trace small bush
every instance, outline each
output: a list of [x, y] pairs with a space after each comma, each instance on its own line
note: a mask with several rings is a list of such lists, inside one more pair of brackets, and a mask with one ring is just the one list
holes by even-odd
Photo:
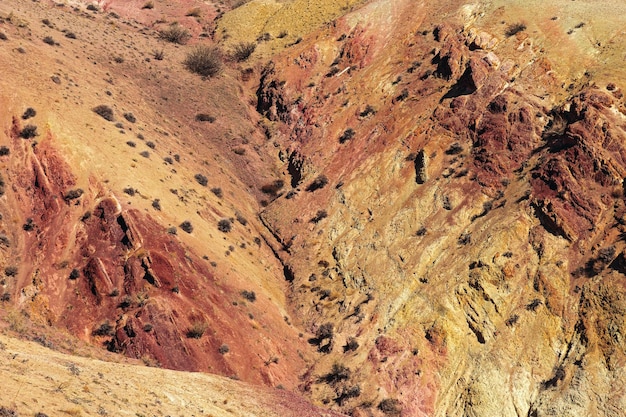
[[357, 349], [358, 349], [359, 345], [355, 337], [349, 337], [346, 342], [346, 345], [343, 346], [344, 353], [346, 352], [353, 351]]
[[256, 48], [256, 43], [250, 42], [240, 42], [234, 46], [233, 52], [233, 56], [237, 62], [241, 62], [247, 60], [254, 52]]
[[78, 269], [74, 268], [70, 273], [69, 275], [69, 279], [71, 280], [75, 280], [79, 278], [80, 276], [80, 272]]
[[151, 141], [147, 141], [146, 144], [146, 146], [152, 149], [155, 149], [156, 147], [155, 143]]
[[306, 191], [311, 192], [315, 191], [324, 187], [328, 184], [329, 181], [327, 177], [323, 175], [319, 175], [306, 189]]
[[30, 107], [26, 109], [22, 116], [22, 119], [25, 120], [36, 116], [36, 111], [34, 108]]
[[128, 188], [124, 188], [123, 191], [124, 193], [129, 195], [130, 196], [134, 196], [136, 194], [137, 190], [133, 188], [129, 187]]
[[153, 9], [154, 7], [154, 2], [150, 0], [143, 4], [142, 9]]
[[10, 149], [6, 146], [0, 146], [0, 156], [6, 156], [10, 154]]
[[95, 107], [91, 110], [103, 118], [108, 121], [114, 121], [114, 114], [112, 108], [106, 105], [100, 105]]
[[213, 187], [215, 188], [211, 188], [211, 192], [219, 198], [222, 198], [223, 196], [223, 192], [221, 188], [219, 187]]
[[248, 223], [247, 219], [241, 214], [240, 213], [236, 213], [236, 218], [239, 223], [244, 226], [246, 226]]
[[75, 39], [77, 38], [75, 34], [76, 33], [74, 33], [70, 31], [69, 31], [65, 33], [65, 37], [71, 39]]
[[198, 321], [193, 323], [191, 327], [187, 330], [186, 337], [191, 338], [200, 339], [204, 334], [207, 328], [207, 324], [203, 322]]
[[208, 178], [202, 174], [199, 173], [194, 176], [194, 177], [199, 184], [203, 186], [207, 186], [208, 182]]
[[266, 194], [272, 195], [276, 195], [280, 189], [284, 188], [284, 181], [279, 179], [280, 180], [276, 180], [269, 184], [266, 184], [261, 187], [261, 191]]
[[17, 412], [13, 409], [8, 408], [4, 407], [0, 407], [0, 417], [18, 417], [18, 416]]
[[315, 216], [309, 221], [316, 224], [320, 222], [320, 221], [328, 216], [326, 210], [318, 210]]
[[192, 51], [188, 53], [184, 63], [185, 67], [191, 72], [207, 77], [214, 77], [221, 71], [222, 65], [222, 60], [220, 51], [215, 47], [204, 45], [197, 45]]
[[54, 46], [56, 42], [55, 41], [51, 36], [47, 36], [43, 38], [43, 42], [49, 45], [50, 45]]
[[18, 273], [18, 268], [15, 266], [9, 266], [7, 267], [6, 267], [4, 272], [7, 277], [13, 277], [17, 275]]
[[215, 122], [216, 118], [210, 115], [202, 113], [198, 113], [195, 117], [195, 120], [201, 122], [206, 122], [213, 123]]
[[335, 384], [338, 382], [346, 380], [350, 378], [351, 373], [350, 369], [343, 365], [338, 363], [334, 363], [332, 367], [331, 371], [327, 374], [322, 377], [322, 380], [328, 384]]
[[143, 151], [139, 153], [141, 154], [140, 155], [145, 158], [149, 158], [150, 154], [148, 151]]
[[227, 344], [223, 344], [219, 347], [218, 352], [223, 355], [229, 352], [230, 350], [228, 345]]
[[169, 164], [170, 165], [174, 164], [173, 163], [173, 159], [170, 157], [164, 157], [163, 159], [165, 163]]
[[82, 189], [78, 188], [79, 189], [75, 189], [68, 191], [65, 195], [65, 200], [71, 200], [80, 198], [83, 194], [84, 192]]
[[193, 227], [190, 221], [183, 221], [179, 226], [182, 230], [189, 234], [193, 232]]
[[126, 120], [132, 123], [135, 123], [136, 121], [136, 117], [132, 114], [134, 113], [126, 112], [128, 113], [124, 113], [123, 116]]
[[4, 41], [8, 40], [8, 38], [6, 34], [2, 32], [0, 32], [0, 40], [6, 40]]
[[131, 147], [136, 147], [136, 143], [133, 141], [127, 141], [126, 144]]
[[163, 60], [164, 58], [164, 51], [162, 48], [159, 52], [159, 50], [154, 50], [153, 53], [153, 58], [156, 60]]
[[355, 131], [351, 128], [347, 128], [340, 137], [338, 141], [342, 144], [350, 140], [355, 136]]
[[527, 28], [525, 24], [521, 23], [517, 23], [515, 24], [509, 25], [505, 31], [505, 35], [508, 37], [514, 36], [518, 33], [523, 31]]
[[28, 124], [21, 130], [20, 135], [23, 139], [30, 139], [34, 137], [38, 136], [37, 127], [37, 126], [30, 124]]
[[255, 302], [256, 300], [256, 294], [254, 291], [250, 291], [244, 290], [241, 292], [241, 296], [245, 299], [250, 302]]
[[180, 44], [184, 44], [191, 38], [191, 34], [187, 29], [183, 27], [178, 24], [173, 24], [166, 29], [159, 31], [159, 37], [164, 40], [173, 43]]
[[401, 411], [400, 402], [396, 399], [384, 399], [379, 403], [378, 407], [380, 411], [381, 411], [386, 415], [392, 416], [396, 416], [400, 415]]
[[177, 228], [174, 226], [167, 228], [167, 233], [172, 235], [176, 235], [177, 233]]
[[96, 12], [100, 10], [99, 9], [98, 6], [97, 6], [93, 4], [89, 4], [86, 8], [87, 8], [87, 10]]
[[154, 199], [152, 203], [152, 206], [155, 210], [160, 211], [161, 211], [160, 199]]
[[103, 323], [96, 329], [92, 332], [94, 336], [109, 336], [113, 335], [114, 331], [114, 327], [108, 322], [110, 321], [106, 321]]
[[218, 222], [218, 230], [224, 233], [226, 233], [230, 232], [232, 228], [232, 224], [230, 220], [228, 219], [223, 219]]

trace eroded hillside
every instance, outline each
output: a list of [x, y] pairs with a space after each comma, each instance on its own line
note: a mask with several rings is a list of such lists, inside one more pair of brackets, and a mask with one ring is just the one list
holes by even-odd
[[[0, 3], [1, 29], [7, 39], [0, 41], [1, 101], [3, 196], [0, 200], [4, 278], [3, 308], [12, 330], [34, 338], [43, 330], [64, 329], [82, 341], [155, 365], [181, 370], [209, 372], [297, 392], [321, 407], [359, 416], [618, 415], [626, 408], [623, 335], [626, 213], [624, 194], [626, 126], [619, 14], [609, 2], [494, 2], [489, 5], [423, 1], [267, 2], [254, 0], [245, 4], [107, 1], [93, 7], [11, 1]], [[203, 79], [184, 70], [185, 55], [195, 43], [217, 44], [226, 53], [220, 76]], [[189, 45], [175, 45], [158, 38], [172, 24], [189, 29]], [[240, 60], [227, 54], [241, 42], [255, 44], [253, 55]], [[114, 115], [107, 120], [93, 110], [104, 104]]]

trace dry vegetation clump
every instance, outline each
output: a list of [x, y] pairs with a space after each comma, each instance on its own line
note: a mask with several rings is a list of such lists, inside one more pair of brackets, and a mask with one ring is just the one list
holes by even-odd
[[185, 67], [191, 72], [207, 77], [213, 77], [220, 73], [222, 66], [222, 57], [219, 48], [205, 45], [198, 45], [193, 50], [188, 53], [184, 63]]
[[256, 48], [256, 43], [252, 42], [240, 42], [234, 46], [233, 51], [233, 56], [236, 61], [241, 62], [247, 60], [252, 54]]
[[167, 28], [159, 31], [159, 38], [168, 42], [179, 44], [184, 44], [191, 38], [191, 34], [187, 29], [176, 23], [171, 25]]
[[114, 121], [114, 115], [113, 111], [109, 106], [105, 105], [99, 105], [92, 109], [92, 111], [99, 115], [103, 118], [108, 121]]

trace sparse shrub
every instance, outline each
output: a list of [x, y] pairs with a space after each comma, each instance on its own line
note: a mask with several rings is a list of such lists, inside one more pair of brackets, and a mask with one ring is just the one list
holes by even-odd
[[329, 180], [328, 179], [325, 175], [319, 175], [306, 189], [306, 191], [311, 192], [315, 191], [324, 187], [328, 184]]
[[239, 223], [244, 226], [246, 226], [248, 223], [247, 219], [241, 214], [240, 213], [236, 213], [236, 218]]
[[172, 235], [176, 235], [177, 233], [177, 228], [174, 226], [167, 228], [167, 233]]
[[221, 71], [222, 65], [222, 60], [220, 51], [215, 47], [204, 45], [197, 45], [192, 51], [188, 53], [184, 62], [185, 67], [191, 72], [207, 77], [212, 77], [217, 75]]
[[6, 146], [0, 146], [0, 156], [6, 156], [10, 154], [10, 149]]
[[343, 346], [344, 353], [346, 352], [353, 351], [357, 349], [358, 349], [359, 345], [355, 337], [349, 337], [346, 342], [346, 345]]
[[124, 127], [123, 123], [119, 122], [115, 124], [115, 127], [120, 129], [124, 129]]
[[86, 8], [87, 8], [87, 10], [96, 12], [100, 10], [99, 9], [98, 6], [97, 6], [93, 4], [89, 4]]
[[520, 32], [524, 31], [527, 28], [525, 24], [521, 23], [516, 23], [508, 26], [505, 31], [505, 36], [509, 37], [513, 36]]
[[186, 335], [188, 338], [192, 338], [199, 339], [203, 336], [208, 326], [205, 322], [197, 321], [192, 324], [192, 325], [187, 331]]
[[18, 417], [18, 416], [17, 412], [13, 409], [4, 407], [0, 407], [0, 417]]
[[25, 231], [30, 231], [34, 230], [35, 226], [34, 222], [32, 218], [28, 218], [24, 224], [23, 223], [22, 229]]
[[172, 158], [168, 156], [163, 158], [164, 162], [170, 165], [174, 164], [173, 163], [173, 159]]
[[512, 314], [505, 322], [506, 326], [510, 327], [517, 323], [517, 322], [519, 319], [519, 315], [516, 314]]
[[244, 290], [241, 292], [241, 296], [248, 301], [253, 302], [257, 301], [256, 300], [256, 294], [254, 291], [250, 291]]
[[533, 299], [526, 307], [527, 310], [530, 311], [536, 311], [538, 307], [542, 304], [541, 300], [537, 299]]
[[172, 24], [167, 28], [159, 31], [159, 37], [164, 40], [168, 42], [179, 44], [185, 44], [191, 37], [190, 32], [185, 28], [178, 24]]
[[123, 297], [118, 306], [123, 309], [125, 309], [129, 308], [132, 304], [132, 298], [128, 295], [127, 295]]
[[234, 46], [233, 52], [233, 56], [237, 62], [242, 62], [248, 59], [256, 49], [256, 44], [252, 42], [240, 42]]
[[211, 187], [211, 192], [219, 198], [222, 198], [223, 196], [223, 192], [221, 188], [219, 187], [213, 187], [212, 189]]
[[190, 221], [186, 220], [187, 221], [182, 222], [179, 226], [182, 230], [189, 234], [193, 232], [193, 227]]
[[458, 244], [462, 245], [466, 245], [470, 243], [471, 243], [471, 234], [469, 233], [464, 233], [459, 237], [458, 242]]
[[55, 41], [51, 36], [47, 36], [43, 38], [43, 42], [49, 45], [50, 45], [54, 46], [56, 42]]
[[201, 122], [206, 122], [213, 123], [215, 122], [216, 118], [210, 115], [202, 113], [198, 113], [195, 117], [195, 120]]
[[21, 130], [20, 135], [23, 139], [30, 139], [34, 137], [38, 136], [37, 127], [37, 126], [32, 124], [28, 124]]
[[152, 54], [154, 59], [157, 60], [163, 60], [164, 58], [164, 51], [162, 48], [159, 52], [159, 50], [154, 50]]
[[155, 149], [156, 147], [155, 143], [151, 141], [147, 141], [149, 142], [146, 142], [146, 146], [152, 149]]
[[145, 158], [149, 158], [150, 154], [148, 151], [143, 151], [139, 153], [141, 154], [140, 155]]
[[338, 141], [342, 144], [350, 140], [355, 136], [355, 131], [351, 128], [347, 128], [340, 137]]
[[27, 120], [28, 119], [36, 116], [36, 111], [34, 108], [30, 107], [26, 109], [23, 114], [22, 117], [23, 120]]
[[258, 36], [256, 40], [259, 42], [264, 42], [268, 41], [272, 39], [272, 36], [267, 32], [264, 33]]
[[407, 88], [403, 89], [399, 95], [395, 97], [394, 102], [399, 102], [403, 101], [407, 99], [409, 95], [409, 92]]
[[462, 151], [463, 153], [463, 149], [462, 145], [458, 142], [455, 142], [444, 152], [448, 155], [456, 155], [461, 153]]
[[146, 332], [150, 332], [153, 328], [153, 325], [149, 323], [147, 323], [143, 326], [143, 330]]
[[227, 344], [223, 344], [219, 347], [218, 352], [223, 355], [229, 352], [230, 350], [228, 345]]
[[232, 224], [230, 220], [228, 219], [223, 219], [218, 222], [218, 230], [224, 233], [226, 233], [230, 232], [232, 228]]
[[6, 267], [4, 272], [7, 277], [12, 277], [16, 276], [18, 272], [18, 268], [15, 266], [9, 266], [7, 267]]
[[128, 141], [125, 143], [129, 146], [134, 148], [135, 146], [136, 148], [136, 143], [133, 141]]
[[379, 403], [378, 408], [381, 411], [386, 415], [391, 416], [399, 416], [401, 412], [400, 402], [396, 399], [384, 399]]
[[284, 30], [280, 32], [277, 37], [281, 39], [286, 37], [288, 34], [288, 32]]
[[65, 37], [71, 39], [75, 39], [77, 38], [75, 34], [76, 33], [70, 32], [72, 31], [69, 31], [65, 32]]
[[152, 203], [152, 206], [155, 210], [160, 211], [161, 211], [160, 199], [154, 199]]
[[208, 183], [208, 178], [202, 174], [199, 173], [194, 176], [194, 177], [199, 184], [203, 186], [206, 186]]
[[335, 384], [338, 382], [346, 380], [350, 378], [351, 373], [350, 369], [343, 365], [344, 364], [334, 363], [330, 372], [322, 377], [323, 381], [328, 384]]
[[366, 117], [372, 114], [375, 114], [376, 112], [376, 111], [372, 106], [368, 104], [363, 111], [359, 114], [361, 118], [362, 117]]
[[143, 4], [142, 9], [153, 9], [154, 7], [154, 2], [150, 0]]
[[424, 236], [427, 232], [427, 230], [425, 226], [421, 226], [416, 232], [416, 236]]
[[124, 190], [122, 191], [130, 196], [134, 196], [137, 191], [136, 189], [130, 187], [122, 189]]
[[69, 190], [65, 195], [65, 200], [72, 200], [80, 198], [83, 194], [84, 192], [82, 189], [78, 188], [77, 189]]
[[136, 117], [131, 112], [127, 112], [123, 114], [123, 116], [124, 118], [131, 123], [135, 123], [136, 121]]
[[112, 108], [106, 105], [100, 105], [95, 107], [91, 110], [103, 118], [108, 121], [114, 121], [114, 114]]
[[108, 320], [103, 323], [96, 329], [91, 333], [95, 336], [109, 336], [113, 335], [114, 331], [114, 327], [112, 326]]
[[328, 216], [326, 210], [318, 210], [315, 216], [310, 220], [311, 222], [316, 224], [320, 222], [320, 221]]
[[6, 34], [2, 32], [0, 32], [0, 40], [6, 40], [4, 41], [8, 40], [8, 38]]
[[241, 147], [235, 147], [237, 148], [233, 148], [233, 152], [238, 155], [244, 155], [246, 152], [245, 148]]
[[69, 275], [69, 279], [71, 280], [75, 280], [79, 278], [80, 276], [80, 272], [78, 269], [74, 268], [70, 273]]

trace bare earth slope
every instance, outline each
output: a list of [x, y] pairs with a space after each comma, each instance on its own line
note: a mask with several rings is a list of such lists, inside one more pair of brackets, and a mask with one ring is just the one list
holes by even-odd
[[[85, 4], [7, 1], [0, 2], [0, 73], [0, 166], [2, 173], [1, 221], [2, 312], [10, 332], [50, 345], [41, 335], [58, 333], [64, 347], [73, 338], [150, 364], [184, 371], [202, 371], [296, 392], [317, 406], [357, 416], [618, 416], [626, 409], [625, 342], [626, 210], [623, 181], [626, 176], [626, 108], [622, 91], [625, 80], [620, 6], [604, 1], [462, 3], [458, 1], [279, 2], [255, 0], [245, 3], [103, 1], [88, 9]], [[185, 395], [195, 396], [197, 385], [210, 386], [206, 401], [185, 410], [168, 398], [172, 413], [259, 415], [262, 411], [284, 415], [320, 412], [291, 395], [220, 379], [75, 359], [92, 381], [100, 368], [112, 373], [110, 383], [137, 376], [191, 387]], [[182, 62], [194, 43], [216, 44], [227, 53], [240, 41], [258, 45], [251, 57], [239, 63], [225, 55], [222, 73], [205, 80], [184, 70]], [[128, 383], [139, 407], [165, 400], [168, 387], [152, 390]], [[174, 45], [157, 38], [175, 20], [193, 35], [188, 45]], [[20, 381], [10, 355], [38, 348], [5, 338], [6, 378]], [[38, 410], [21, 390], [0, 394], [1, 401], [29, 414]], [[53, 389], [40, 379], [65, 374], [60, 364], [41, 375], [22, 368], [43, 392]], [[97, 403], [85, 396], [76, 413], [93, 414]], [[92, 110], [102, 104], [114, 110], [109, 122]], [[53, 395], [61, 408], [72, 398], [60, 390]], [[36, 350], [56, 364], [70, 359]], [[85, 380], [73, 379], [87, 393], [97, 389]], [[217, 383], [237, 393], [226, 398]], [[36, 110], [34, 117], [25, 117], [28, 106]], [[112, 401], [104, 409], [123, 409]]]

